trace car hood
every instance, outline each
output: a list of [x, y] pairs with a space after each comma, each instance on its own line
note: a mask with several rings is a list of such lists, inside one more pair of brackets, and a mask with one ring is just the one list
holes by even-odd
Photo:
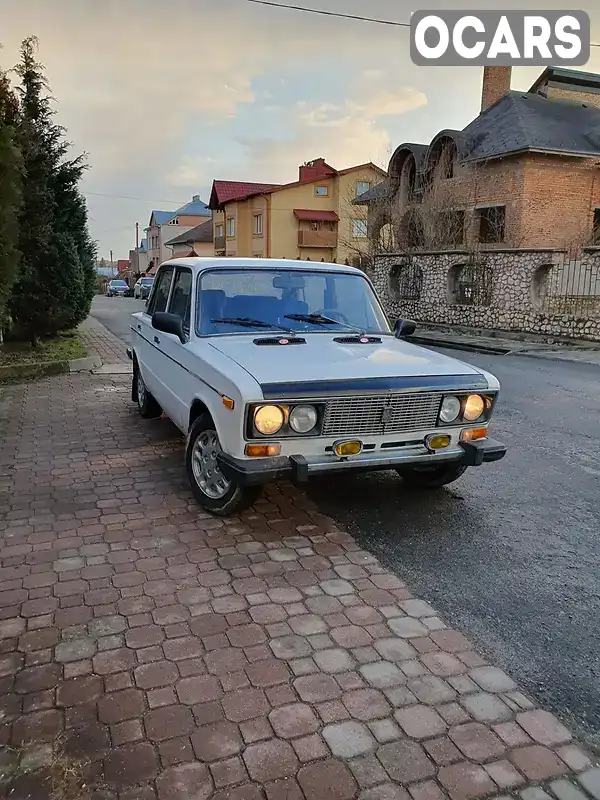
[[384, 336], [380, 344], [350, 344], [335, 342], [332, 336], [325, 334], [301, 334], [306, 340], [306, 344], [290, 346], [258, 346], [253, 341], [262, 336], [255, 333], [251, 335], [220, 336], [210, 340], [210, 345], [230, 358], [252, 375], [260, 385], [304, 381], [328, 381], [362, 379], [443, 376], [481, 376], [487, 374], [455, 359], [389, 336]]

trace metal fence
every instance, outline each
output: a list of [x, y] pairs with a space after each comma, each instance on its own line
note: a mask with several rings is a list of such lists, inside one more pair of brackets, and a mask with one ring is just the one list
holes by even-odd
[[600, 259], [581, 258], [573, 259], [566, 254], [551, 265], [540, 268], [542, 274], [536, 283], [537, 287], [538, 302], [545, 313], [554, 314], [571, 315], [578, 318], [591, 318], [600, 316]]

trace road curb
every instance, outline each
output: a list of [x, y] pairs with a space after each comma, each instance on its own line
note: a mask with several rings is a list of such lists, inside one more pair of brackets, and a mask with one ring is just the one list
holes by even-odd
[[510, 349], [500, 346], [475, 345], [470, 343], [457, 342], [453, 340], [449, 340], [431, 339], [427, 337], [417, 336], [412, 335], [408, 341], [421, 345], [443, 347], [449, 349], [468, 351], [486, 354], [498, 354], [505, 355], [514, 353]]
[[0, 366], [0, 384], [6, 382], [25, 381], [33, 379], [70, 373], [85, 372], [91, 372], [97, 367], [101, 366], [101, 360], [96, 356], [88, 356], [75, 359], [60, 361], [34, 362]]
[[68, 362], [68, 371], [72, 373], [86, 371], [92, 371], [102, 365], [102, 359], [97, 355], [94, 355], [72, 360]]

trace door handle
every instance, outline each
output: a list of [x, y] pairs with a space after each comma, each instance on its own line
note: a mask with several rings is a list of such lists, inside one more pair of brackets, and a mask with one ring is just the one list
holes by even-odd
[[139, 323], [137, 326], [138, 331], [139, 330], [141, 330], [141, 326]]
[[156, 344], [160, 344], [160, 341], [158, 337], [156, 336], [154, 336], [154, 341]]

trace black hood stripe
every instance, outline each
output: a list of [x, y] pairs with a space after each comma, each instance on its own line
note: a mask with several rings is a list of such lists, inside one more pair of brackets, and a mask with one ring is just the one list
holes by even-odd
[[380, 394], [390, 392], [451, 391], [486, 391], [490, 389], [487, 379], [480, 374], [467, 375], [415, 376], [354, 379], [269, 383], [261, 384], [264, 400], [272, 400], [293, 397], [300, 398], [351, 395]]

